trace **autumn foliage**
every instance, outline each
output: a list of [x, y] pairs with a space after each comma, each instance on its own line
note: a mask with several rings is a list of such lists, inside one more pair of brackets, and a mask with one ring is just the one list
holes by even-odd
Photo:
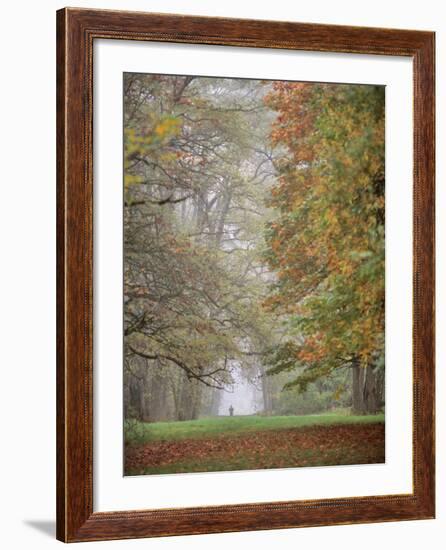
[[376, 86], [340, 85], [276, 82], [264, 101], [277, 112], [270, 139], [281, 152], [277, 163], [279, 175], [271, 191], [270, 204], [277, 212], [276, 218], [268, 226], [266, 232], [267, 250], [265, 256], [270, 267], [277, 275], [271, 294], [264, 302], [264, 307], [286, 317], [294, 335], [272, 353], [270, 373], [296, 370], [296, 378], [290, 384], [305, 389], [308, 383], [339, 368], [352, 366], [369, 370], [374, 382], [379, 369], [383, 369], [384, 355], [384, 88]]

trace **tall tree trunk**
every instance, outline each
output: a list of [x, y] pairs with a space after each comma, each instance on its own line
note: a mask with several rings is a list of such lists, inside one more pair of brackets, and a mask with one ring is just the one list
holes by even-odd
[[190, 418], [192, 421], [198, 418], [200, 414], [201, 407], [202, 387], [201, 383], [196, 380], [191, 382], [192, 386], [192, 398]]
[[212, 416], [216, 416], [218, 415], [220, 406], [222, 391], [216, 388], [215, 387], [212, 391], [210, 410], [210, 415]]
[[178, 413], [178, 420], [190, 420], [191, 398], [191, 382], [187, 377], [185, 373], [182, 373], [181, 380], [181, 384], [179, 392]]
[[363, 384], [364, 370], [361, 366], [358, 359], [354, 358], [352, 362], [352, 414], [364, 414]]
[[356, 358], [352, 364], [352, 413], [361, 415], [364, 414], [374, 414], [380, 409], [376, 375], [371, 365], [361, 366]]
[[215, 238], [217, 248], [220, 247], [223, 235], [226, 220], [229, 210], [231, 203], [233, 193], [231, 188], [226, 190], [224, 195], [219, 203], [220, 210], [220, 214], [218, 222], [216, 229], [216, 233]]
[[164, 420], [165, 412], [165, 386], [161, 370], [161, 367], [158, 360], [155, 360], [154, 371], [151, 379], [150, 398], [151, 420], [154, 421]]
[[385, 407], [385, 368], [378, 368], [375, 373], [376, 379], [376, 385], [377, 399], [378, 409], [381, 410]]
[[272, 415], [272, 401], [269, 380], [265, 370], [262, 366], [261, 369], [262, 375], [261, 374], [262, 385], [262, 391], [264, 410], [265, 415]]
[[196, 380], [189, 380], [186, 375], [183, 375], [182, 385], [180, 393], [178, 416], [178, 420], [191, 420], [199, 417], [201, 406], [201, 383]]
[[371, 365], [367, 365], [364, 369], [365, 370], [363, 392], [365, 408], [365, 412], [368, 414], [376, 414], [379, 408], [378, 402], [378, 398], [376, 380], [376, 375]]
[[180, 387], [178, 379], [170, 378], [170, 384], [173, 403], [173, 409], [172, 416], [174, 420], [178, 420], [179, 418], [180, 396], [181, 387]]

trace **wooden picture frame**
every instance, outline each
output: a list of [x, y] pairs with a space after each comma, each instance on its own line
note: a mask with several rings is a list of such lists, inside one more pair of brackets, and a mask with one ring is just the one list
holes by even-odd
[[[433, 518], [435, 505], [434, 447], [434, 33], [430, 32], [201, 17], [65, 8], [57, 12], [57, 539], [67, 542], [223, 532]], [[99, 39], [149, 41], [314, 51], [406, 56], [413, 60], [414, 127], [413, 314], [413, 493], [407, 494], [216, 506], [194, 508], [101, 512], [93, 511], [93, 237], [93, 41]]]

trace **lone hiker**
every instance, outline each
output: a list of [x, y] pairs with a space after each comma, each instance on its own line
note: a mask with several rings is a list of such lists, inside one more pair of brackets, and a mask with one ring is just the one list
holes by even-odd
[[234, 407], [233, 409], [232, 403], [229, 408], [229, 413], [232, 418], [234, 411]]

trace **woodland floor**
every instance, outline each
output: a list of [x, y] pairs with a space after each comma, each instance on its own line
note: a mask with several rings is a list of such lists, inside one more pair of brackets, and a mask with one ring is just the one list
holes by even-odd
[[140, 423], [126, 434], [125, 461], [125, 475], [131, 475], [219, 471], [376, 463], [385, 462], [385, 432], [383, 415], [360, 417], [327, 415], [323, 416], [307, 416], [273, 417], [224, 417], [184, 422]]

